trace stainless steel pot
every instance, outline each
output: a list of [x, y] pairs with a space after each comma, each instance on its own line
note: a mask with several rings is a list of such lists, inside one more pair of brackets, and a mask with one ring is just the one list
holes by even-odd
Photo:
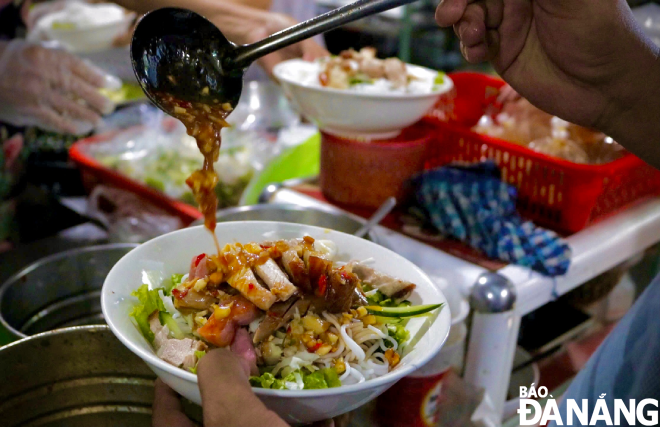
[[[231, 208], [218, 211], [216, 216], [217, 222], [238, 221], [272, 221], [296, 223], [317, 226], [352, 234], [358, 230], [364, 223], [332, 208], [325, 209], [305, 207], [291, 204], [260, 204]], [[379, 243], [377, 233], [372, 229], [367, 236], [369, 240]], [[197, 220], [192, 225], [203, 225], [203, 220]]]
[[137, 245], [133, 244], [111, 244], [74, 249], [43, 258], [27, 267], [6, 281], [0, 288], [0, 323], [12, 334], [20, 338], [61, 327], [104, 323], [100, 305], [100, 291], [107, 273], [118, 260]]
[[0, 349], [0, 424], [7, 427], [21, 426], [26, 427], [81, 427], [150, 426], [154, 375], [147, 365], [117, 340], [107, 326], [82, 326], [47, 332], [12, 343]]

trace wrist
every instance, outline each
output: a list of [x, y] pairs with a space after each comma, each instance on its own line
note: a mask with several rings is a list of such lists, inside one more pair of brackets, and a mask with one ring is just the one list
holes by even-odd
[[608, 108], [598, 121], [597, 128], [613, 138], [627, 149], [655, 167], [660, 169], [660, 48], [644, 39], [637, 39], [643, 43], [643, 47], [629, 56], [627, 67], [628, 71], [616, 80], [616, 85], [605, 91], [608, 102]]

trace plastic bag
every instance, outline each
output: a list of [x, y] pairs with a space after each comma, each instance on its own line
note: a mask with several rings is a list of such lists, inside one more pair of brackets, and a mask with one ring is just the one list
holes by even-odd
[[[144, 108], [139, 110], [141, 126], [135, 126], [120, 133], [110, 140], [87, 145], [86, 153], [104, 165], [180, 201], [195, 205], [195, 200], [185, 181], [193, 171], [201, 168], [203, 158], [198, 149], [195, 140], [186, 134], [184, 126], [179, 122], [152, 108]], [[223, 140], [219, 158], [214, 166], [220, 180], [216, 188], [220, 209], [237, 205], [244, 190], [256, 172], [262, 169], [280, 150], [279, 145], [263, 134], [253, 131], [228, 128], [222, 130]]]

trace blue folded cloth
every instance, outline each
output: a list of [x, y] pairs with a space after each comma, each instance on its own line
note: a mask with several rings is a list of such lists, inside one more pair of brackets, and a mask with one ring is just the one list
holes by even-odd
[[549, 276], [564, 275], [570, 265], [571, 249], [556, 233], [536, 226], [531, 222], [522, 220], [515, 208], [517, 195], [516, 188], [501, 181], [499, 169], [493, 162], [489, 161], [469, 166], [451, 165], [427, 171], [413, 178], [412, 183], [417, 204], [424, 210], [432, 225], [445, 235], [454, 237], [484, 252], [487, 256], [527, 267]]

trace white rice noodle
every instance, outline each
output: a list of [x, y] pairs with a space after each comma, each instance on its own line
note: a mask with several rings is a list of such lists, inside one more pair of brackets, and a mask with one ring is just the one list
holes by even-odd
[[329, 353], [324, 356], [321, 357], [322, 360], [330, 360], [341, 356], [346, 348], [343, 340], [339, 340], [339, 343], [336, 351], [332, 353]]
[[350, 337], [346, 331], [348, 324], [346, 324], [341, 326], [340, 331], [341, 336], [344, 341], [346, 345], [351, 351], [358, 361], [363, 361], [365, 358], [365, 353], [363, 349]]
[[351, 371], [352, 369], [350, 364], [346, 362], [345, 367], [345, 371], [339, 378], [342, 383], [351, 375]]
[[[398, 348], [398, 344], [396, 340], [392, 337], [373, 326], [369, 324], [368, 328], [375, 333], [381, 338], [384, 340], [388, 340], [392, 345], [391, 349], [392, 348], [395, 352]], [[388, 350], [383, 341], [381, 345], [381, 349], [384, 351]]]
[[380, 346], [380, 341], [374, 344], [367, 350], [365, 354], [365, 358], [367, 359], [371, 358], [373, 354]]
[[359, 366], [356, 365], [352, 367], [350, 375], [358, 381], [355, 383], [361, 383], [367, 380], [361, 371], [361, 370]]

